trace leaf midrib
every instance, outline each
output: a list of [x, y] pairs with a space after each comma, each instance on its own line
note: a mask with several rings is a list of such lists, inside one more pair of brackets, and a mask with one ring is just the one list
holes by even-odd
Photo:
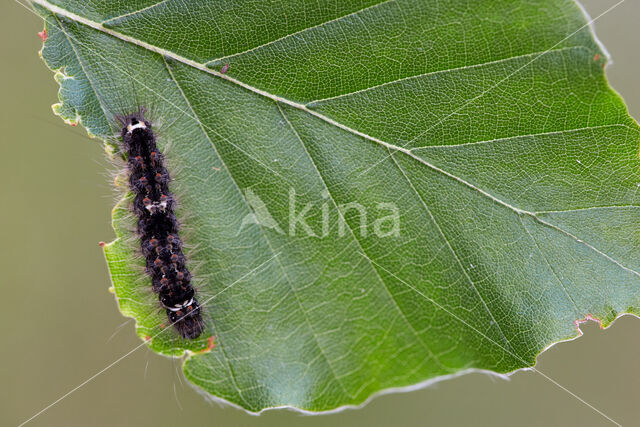
[[[521, 209], [502, 200], [461, 178], [428, 162], [415, 154], [409, 149], [392, 144], [349, 127], [307, 107], [306, 105], [287, 99], [252, 86], [228, 75], [209, 68], [202, 64], [167, 50], [123, 34], [105, 27], [100, 23], [91, 20], [43, 0], [30, 0], [55, 14], [59, 15], [127, 42], [154, 52], [164, 57], [170, 58], [227, 81], [259, 95], [303, 111], [345, 131], [388, 148], [395, 151], [401, 152], [435, 171], [455, 180], [471, 189], [476, 191], [493, 201], [513, 211], [519, 215], [529, 215], [541, 224], [549, 227], [573, 239], [580, 244], [584, 245], [615, 264], [619, 267], [640, 277], [640, 273], [624, 265], [605, 253], [590, 244], [558, 226], [545, 221], [533, 212]], [[584, 129], [591, 129], [591, 126]]]

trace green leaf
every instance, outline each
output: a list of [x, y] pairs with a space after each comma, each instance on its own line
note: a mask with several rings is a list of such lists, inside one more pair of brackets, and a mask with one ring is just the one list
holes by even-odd
[[[80, 122], [118, 154], [116, 115], [147, 107], [173, 175], [185, 242], [194, 248], [189, 254], [216, 347], [205, 353], [207, 335], [193, 342], [178, 341], [174, 330], [159, 327], [166, 320], [141, 270], [126, 197], [113, 213], [118, 239], [105, 247], [116, 295], [123, 314], [137, 318], [138, 332], [157, 353], [188, 356], [183, 368], [187, 378], [206, 392], [252, 411], [287, 405], [315, 412], [360, 404], [375, 393], [475, 369], [504, 373], [533, 365], [543, 348], [578, 335], [575, 321], [592, 314], [606, 326], [623, 313], [640, 313], [639, 129], [605, 79], [606, 54], [597, 43], [580, 8], [572, 1], [367, 0], [177, 1], [33, 0], [49, 33], [42, 54], [62, 85], [55, 112], [71, 123]], [[292, 221], [291, 210], [308, 224]]]

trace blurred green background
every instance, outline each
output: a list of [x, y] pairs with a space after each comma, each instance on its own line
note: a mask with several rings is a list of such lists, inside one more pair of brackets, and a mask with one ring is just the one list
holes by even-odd
[[[57, 102], [57, 84], [37, 54], [42, 44], [36, 33], [42, 29], [43, 22], [13, 0], [4, 0], [0, 6], [0, 93], [3, 99], [0, 108], [0, 219], [2, 224], [0, 258], [2, 296], [0, 322], [0, 426], [18, 425], [140, 344], [131, 322], [121, 316], [108, 289], [110, 284], [102, 251], [96, 243], [113, 239], [109, 215], [115, 199], [101, 142], [89, 139], [83, 129], [69, 127], [51, 113], [50, 104]], [[195, 425], [240, 426], [372, 426], [405, 425], [461, 426], [605, 426], [613, 424], [574, 397], [534, 372], [519, 372], [506, 381], [481, 374], [470, 374], [410, 393], [379, 396], [363, 408], [330, 415], [311, 417], [284, 410], [270, 411], [256, 418], [237, 409], [208, 403], [181, 378], [180, 362], [156, 355], [142, 347], [29, 423], [34, 426], [180, 426]], [[605, 332], [592, 323], [584, 326], [584, 337], [552, 347], [539, 358], [538, 369], [624, 426], [640, 424], [640, 320], [626, 315]], [[639, 1], [628, 0], [595, 22], [596, 31], [615, 61], [606, 71], [614, 88], [623, 95], [633, 117], [640, 118]], [[582, 2], [593, 18], [620, 0], [591, 0]]]

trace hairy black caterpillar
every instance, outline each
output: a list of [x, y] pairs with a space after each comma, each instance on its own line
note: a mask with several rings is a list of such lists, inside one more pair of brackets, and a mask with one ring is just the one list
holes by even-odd
[[183, 246], [178, 234], [179, 224], [174, 213], [175, 201], [169, 190], [170, 175], [164, 165], [164, 157], [158, 149], [150, 121], [145, 120], [143, 111], [118, 118], [123, 125], [121, 135], [124, 149], [127, 154], [127, 167], [129, 175], [129, 184], [134, 196], [132, 209], [138, 220], [137, 227], [142, 254], [146, 260], [146, 271], [151, 277], [153, 291], [158, 294], [160, 302], [166, 311], [169, 320], [183, 338], [192, 339], [196, 338], [203, 332], [203, 325], [200, 305], [195, 296], [195, 290], [191, 283], [191, 274], [186, 266], [186, 260], [182, 250]]

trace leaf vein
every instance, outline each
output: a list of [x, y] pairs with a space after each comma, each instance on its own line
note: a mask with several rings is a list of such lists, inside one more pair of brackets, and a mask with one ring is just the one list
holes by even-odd
[[253, 47], [249, 49], [213, 59], [204, 62], [204, 65], [215, 63], [233, 57], [243, 55], [283, 40], [320, 27], [342, 20], [351, 16], [355, 16], [365, 11], [384, 5], [384, 4], [396, 1], [397, 0], [385, 0], [380, 2], [347, 14], [297, 31], [283, 36], [258, 46]]
[[405, 171], [397, 161], [394, 156], [390, 153], [390, 156], [396, 166], [402, 174], [413, 191], [436, 228], [451, 253], [455, 259], [457, 264], [465, 277], [480, 300], [484, 308], [496, 326], [507, 347], [513, 350], [500, 325], [490, 309], [481, 293], [479, 291], [471, 277], [464, 267], [458, 255], [453, 248], [449, 240], [440, 226], [435, 217], [421, 195], [417, 190], [407, 175]]
[[64, 34], [66, 39], [74, 53], [83, 72], [94, 94], [96, 99], [102, 110], [105, 118], [108, 123], [109, 121], [109, 117], [107, 111], [102, 102], [101, 98], [98, 93], [97, 89], [89, 76], [89, 74], [85, 68], [79, 53], [71, 40], [72, 39], [65, 28], [63, 24], [55, 14], [54, 17], [59, 27]]
[[[334, 377], [345, 393], [347, 395], [353, 398], [337, 375], [329, 359], [321, 345], [309, 318], [300, 301], [297, 291], [293, 285], [284, 266], [280, 260], [261, 224], [257, 224], [266, 243], [277, 262], [294, 296], [299, 307], [305, 318], [309, 330]], [[185, 101], [193, 114], [193, 118], [196, 120], [207, 139], [210, 143], [217, 157], [220, 159], [221, 163], [226, 170], [238, 193], [249, 211], [251, 211], [250, 206], [232, 174], [224, 159], [219, 153], [213, 141], [206, 130], [211, 128], [204, 125], [193, 108], [188, 98], [182, 89], [179, 83], [171, 71], [165, 59], [165, 64], [172, 78], [178, 87]], [[236, 385], [234, 379], [234, 384], [242, 397], [241, 389]]]
[[460, 71], [467, 69], [481, 68], [485, 66], [498, 64], [537, 55], [540, 56], [544, 55], [548, 53], [582, 49], [583, 50], [590, 50], [584, 46], [569, 46], [558, 49], [553, 49], [529, 53], [481, 63], [461, 66], [448, 69], [438, 70], [410, 76], [408, 76], [398, 79], [385, 82], [377, 85], [351, 92], [330, 97], [311, 101], [305, 104], [308, 107], [312, 107], [318, 104], [361, 93], [376, 89], [389, 85], [405, 81], [417, 79], [434, 75], [443, 74]]
[[109, 22], [109, 21], [113, 21], [127, 17], [132, 16], [136, 14], [141, 13], [161, 5], [162, 4], [166, 3], [171, 0], [163, 0], [159, 2], [148, 6], [141, 9], [137, 10], [127, 13], [114, 17], [105, 20], [100, 23], [103, 25]]
[[[196, 113], [178, 81], [175, 77], [169, 65], [163, 56], [163, 60], [165, 67], [171, 78], [175, 83], [184, 100], [192, 113], [194, 118], [200, 127], [204, 135], [211, 145], [214, 152], [219, 159], [224, 168], [228, 171], [231, 181], [235, 182], [224, 160], [218, 153], [213, 141], [205, 130], [199, 117]], [[242, 390], [239, 386], [233, 369], [231, 365], [227, 354], [225, 348], [222, 344], [223, 339], [220, 335], [218, 338], [218, 346], [224, 354], [224, 360], [232, 382], [237, 391], [239, 396], [248, 407], [249, 404], [244, 397]], [[272, 255], [276, 256], [275, 251]]]
[[433, 145], [427, 146], [415, 147], [408, 150], [412, 152], [417, 152], [422, 150], [426, 151], [432, 149], [441, 149], [454, 148], [487, 144], [495, 142], [501, 142], [521, 138], [529, 138], [542, 136], [557, 135], [583, 131], [590, 130], [604, 129], [616, 127], [624, 128], [638, 132], [639, 131], [623, 123], [613, 123], [608, 125], [591, 126], [553, 131], [528, 134], [524, 135], [516, 135], [488, 140], [476, 141], [458, 144]]
[[426, 344], [422, 337], [419, 335], [407, 317], [390, 291], [386, 283], [382, 278], [371, 259], [364, 249], [351, 226], [344, 217], [329, 187], [319, 169], [315, 161], [309, 152], [303, 140], [280, 106], [278, 105], [280, 113], [289, 126], [301, 145], [314, 168], [318, 176], [329, 196], [329, 198], [336, 209], [341, 221], [343, 221], [361, 252], [384, 289], [389, 298], [392, 302], [395, 308], [407, 325], [413, 334], [427, 351], [433, 360], [443, 368], [447, 368], [440, 364], [439, 360]]
[[519, 214], [518, 217], [519, 221], [526, 233], [529, 237], [549, 268], [552, 273], [560, 285], [564, 293], [574, 307], [576, 312], [577, 318], [581, 317], [581, 313], [575, 301], [568, 292], [563, 282], [558, 275], [556, 271], [551, 264], [548, 259], [546, 255], [544, 254], [537, 241], [533, 236], [522, 220], [522, 218]]

